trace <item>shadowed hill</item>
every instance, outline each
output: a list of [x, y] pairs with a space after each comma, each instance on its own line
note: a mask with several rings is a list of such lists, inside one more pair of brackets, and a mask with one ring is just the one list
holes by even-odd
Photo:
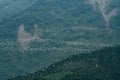
[[113, 47], [107, 47], [100, 50], [98, 50], [91, 52], [87, 52], [87, 53], [74, 56], [68, 58], [64, 60], [57, 63], [55, 63], [51, 65], [47, 68], [44, 68], [34, 73], [30, 74], [26, 74], [25, 76], [21, 76], [14, 78], [8, 79], [11, 80], [119, 80], [120, 76], [120, 46], [117, 46]]

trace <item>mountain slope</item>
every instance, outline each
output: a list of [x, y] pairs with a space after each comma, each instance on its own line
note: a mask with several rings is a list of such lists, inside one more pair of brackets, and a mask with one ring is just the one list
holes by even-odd
[[[106, 31], [106, 22], [103, 16], [98, 8], [94, 10], [92, 5], [86, 0], [32, 0], [20, 1], [16, 0], [8, 0], [4, 1], [1, 1], [0, 8], [0, 10], [5, 10], [7, 14], [4, 15], [4, 11], [1, 11], [0, 15], [1, 14], [5, 16], [5, 17], [0, 20], [0, 79], [3, 80], [8, 77], [10, 76], [19, 75], [26, 73], [35, 71], [41, 68], [41, 67], [45, 67], [53, 63], [61, 60], [72, 55], [79, 54], [82, 52], [90, 51], [94, 50], [99, 49], [105, 46], [111, 46], [115, 44], [119, 44], [120, 42], [120, 31], [119, 33], [120, 27], [120, 22], [119, 24], [120, 18], [120, 12], [118, 11], [116, 15], [111, 17], [109, 26], [112, 31], [110, 32]], [[107, 11], [104, 12], [108, 12], [115, 8], [119, 9], [120, 7], [119, 5], [120, 1], [118, 0], [113, 0], [107, 7]], [[6, 2], [9, 6], [10, 10], [3, 8], [6, 6]], [[21, 25], [24, 25], [22, 31], [21, 29]], [[23, 36], [19, 35], [24, 32]], [[1, 6], [4, 2], [5, 5]], [[35, 27], [37, 24], [37, 30]], [[10, 15], [7, 13], [11, 12]]]
[[51, 65], [47, 68], [46, 69], [42, 69], [34, 73], [30, 74], [26, 74], [26, 76], [21, 76], [14, 78], [8, 79], [11, 80], [119, 80], [120, 76], [120, 46], [116, 46], [114, 47], [110, 47], [99, 50], [94, 51], [90, 53], [89, 52], [85, 54], [75, 55], [77, 56], [70, 57], [64, 60], [57, 63], [55, 63]]
[[8, 17], [14, 14], [21, 12], [21, 11], [26, 9], [26, 8], [31, 6], [31, 5], [35, 3], [35, 1], [38, 1], [36, 0], [32, 0], [34, 1], [28, 0], [24, 1], [12, 0], [0, 0], [0, 12], [1, 10], [0, 15], [0, 20], [6, 17]]

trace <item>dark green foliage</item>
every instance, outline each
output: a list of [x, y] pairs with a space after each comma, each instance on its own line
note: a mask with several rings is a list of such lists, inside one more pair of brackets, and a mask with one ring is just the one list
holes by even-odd
[[[119, 14], [111, 18], [110, 25], [112, 32], [108, 33], [105, 28], [105, 21], [103, 17], [99, 11], [93, 9], [92, 6], [83, 0], [1, 0], [4, 1], [0, 3], [0, 56], [0, 80], [4, 80], [6, 78], [10, 76], [15, 76], [31, 72], [33, 72], [40, 69], [41, 67], [45, 67], [53, 63], [61, 60], [72, 55], [79, 54], [82, 52], [99, 49], [103, 47], [104, 46], [111, 46], [115, 44], [119, 44], [120, 42], [120, 14]], [[34, 24], [37, 24], [39, 29], [41, 30], [40, 40], [38, 41], [31, 42], [30, 46], [29, 44], [29, 49], [36, 49], [32, 51], [30, 50], [29, 50], [23, 53], [20, 49], [19, 51], [20, 46], [17, 42], [18, 33], [18, 29], [21, 24], [24, 24], [25, 30], [31, 34], [34, 33]], [[120, 0], [113, 0], [112, 4], [110, 4], [109, 10], [116, 7], [120, 8]], [[73, 59], [70, 59], [71, 64], [67, 65], [65, 64], [69, 62], [70, 61], [64, 61], [65, 67], [66, 65], [65, 69], [71, 69], [70, 65], [75, 63], [71, 61], [75, 59], [74, 58], [79, 61], [79, 58], [74, 57]], [[56, 68], [54, 72], [53, 70], [51, 69], [56, 67], [51, 66], [48, 70], [48, 72], [50, 72], [54, 73], [58, 71], [62, 71], [60, 70], [64, 68]], [[64, 70], [63, 72], [56, 74], [56, 76], [62, 75], [63, 77]], [[90, 63], [91, 59], [92, 58], [86, 58]], [[85, 66], [84, 62], [80, 61], [83, 65], [81, 66]], [[4, 14], [5, 11], [8, 14]], [[61, 66], [61, 63], [59, 63], [59, 66]], [[66, 73], [64, 74], [70, 73], [65, 71]], [[23, 5], [21, 6], [21, 4], [25, 4]], [[6, 38], [8, 42], [6, 42]], [[49, 77], [51, 76], [47, 76], [47, 78]]]
[[82, 54], [70, 57], [62, 61], [55, 63], [51, 65], [47, 68], [44, 68], [34, 73], [30, 74], [26, 74], [25, 76], [21, 76], [14, 78], [8, 79], [11, 80], [119, 80], [120, 78], [120, 46], [117, 46], [113, 47], [107, 47], [103, 49], [94, 51], [90, 53], [89, 52]]

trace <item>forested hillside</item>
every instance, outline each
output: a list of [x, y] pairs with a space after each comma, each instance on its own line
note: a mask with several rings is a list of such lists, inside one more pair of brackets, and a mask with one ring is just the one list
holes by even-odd
[[15, 78], [7, 79], [10, 80], [119, 80], [120, 78], [120, 46], [117, 46], [113, 47], [106, 47], [100, 50], [98, 50], [91, 52], [87, 52], [83, 54], [78, 55], [70, 57], [62, 61], [55, 63], [51, 65], [47, 68], [43, 68], [40, 70], [36, 72], [31, 74], [27, 74], [24, 76], [19, 76]]
[[120, 4], [120, 0], [0, 0], [0, 80], [4, 80], [11, 76], [15, 76], [22, 75], [26, 73], [34, 72], [42, 68], [43, 67], [47, 67], [51, 64], [62, 60], [73, 55], [84, 53], [88, 51], [93, 51], [108, 46], [112, 46], [116, 44], [120, 44]]

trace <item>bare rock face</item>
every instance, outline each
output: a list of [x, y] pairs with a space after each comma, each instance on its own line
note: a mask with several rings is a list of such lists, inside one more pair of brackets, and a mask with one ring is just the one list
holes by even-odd
[[39, 28], [38, 30], [37, 25], [34, 26], [36, 33], [35, 31], [34, 35], [30, 35], [30, 33], [29, 33], [24, 30], [24, 25], [23, 24], [19, 27], [18, 34], [18, 40], [17, 40], [20, 45], [21, 46], [23, 50], [27, 50], [28, 46], [30, 42], [35, 40], [39, 40], [40, 33], [38, 32]]
[[107, 12], [108, 5], [109, 6], [112, 2], [114, 0], [87, 0], [89, 1], [89, 5], [90, 3], [92, 7], [93, 6], [94, 9], [98, 9], [101, 13], [106, 23], [106, 27], [110, 26], [109, 25], [110, 19], [114, 16], [116, 16], [119, 10], [117, 9], [119, 8], [113, 8], [111, 11]]

